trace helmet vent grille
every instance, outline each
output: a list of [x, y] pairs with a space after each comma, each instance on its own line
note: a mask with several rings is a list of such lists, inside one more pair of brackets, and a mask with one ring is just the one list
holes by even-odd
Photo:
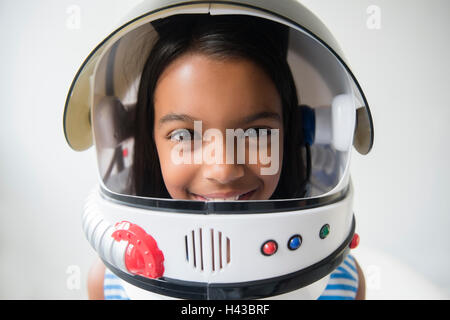
[[186, 260], [190, 266], [198, 271], [207, 272], [215, 272], [219, 271], [228, 265], [231, 261], [231, 242], [228, 237], [224, 236], [222, 232], [212, 229], [207, 229], [199, 228], [189, 232], [185, 237], [185, 244]]

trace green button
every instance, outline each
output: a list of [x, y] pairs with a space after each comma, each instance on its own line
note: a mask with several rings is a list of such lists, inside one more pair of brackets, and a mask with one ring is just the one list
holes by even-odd
[[329, 234], [330, 232], [330, 226], [327, 224], [326, 224], [321, 228], [320, 233], [319, 235], [321, 239], [325, 239]]

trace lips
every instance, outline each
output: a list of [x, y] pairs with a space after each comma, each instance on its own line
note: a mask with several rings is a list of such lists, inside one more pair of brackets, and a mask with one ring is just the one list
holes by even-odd
[[243, 192], [235, 192], [237, 191], [222, 193], [216, 193], [206, 194], [200, 195], [195, 193], [191, 193], [195, 198], [196, 200], [203, 201], [217, 201], [215, 202], [224, 201], [231, 201], [248, 200], [255, 193], [256, 189], [252, 189], [251, 191]]

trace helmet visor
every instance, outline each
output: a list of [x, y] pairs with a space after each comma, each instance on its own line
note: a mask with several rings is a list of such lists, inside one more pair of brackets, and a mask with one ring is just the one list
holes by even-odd
[[[160, 19], [150, 16], [143, 17], [141, 22], [116, 39], [106, 42], [96, 57], [90, 81], [92, 92], [91, 124], [102, 186], [110, 193], [134, 198], [190, 200], [199, 201], [247, 200], [251, 201], [316, 199], [343, 192], [348, 187], [350, 153], [353, 145], [363, 155], [370, 150], [373, 139], [372, 122], [365, 98], [353, 75], [345, 64], [330, 47], [300, 26], [267, 13], [246, 11], [244, 16], [241, 11], [237, 14], [183, 14]], [[279, 115], [279, 126], [227, 126], [211, 123], [214, 115], [223, 113], [223, 103], [209, 103], [208, 108], [190, 118], [191, 125], [172, 132], [169, 139], [172, 147], [165, 157], [155, 138], [155, 128], [164, 120], [180, 121], [179, 114], [162, 114], [155, 109], [154, 96], [159, 77], [170, 63], [162, 64], [164, 48], [191, 35], [212, 37], [214, 30], [225, 35], [237, 28], [244, 34], [253, 31], [248, 48], [262, 48], [249, 55], [241, 52], [241, 58], [255, 59], [256, 64], [269, 75], [281, 99], [281, 111]], [[278, 63], [281, 55], [289, 68], [283, 72], [273, 71], [257, 57], [267, 50], [261, 45], [278, 47]], [[180, 87], [173, 87], [172, 96], [182, 95], [186, 90]], [[230, 30], [220, 27], [214, 29], [214, 18], [223, 26], [234, 24]], [[239, 106], [241, 112], [234, 111], [233, 116], [252, 116]], [[285, 86], [294, 88], [288, 99], [283, 96]], [[152, 86], [152, 77], [160, 65], [164, 65]], [[274, 117], [269, 110], [261, 110], [268, 117]], [[250, 28], [244, 22], [243, 18], [252, 21]], [[218, 176], [208, 176], [204, 172], [215, 172]], [[272, 43], [262, 43], [266, 36]], [[267, 186], [271, 186], [260, 193], [255, 192]], [[176, 193], [175, 187], [187, 193]], [[202, 51], [208, 54], [208, 47]], [[288, 79], [283, 83], [283, 75]]]

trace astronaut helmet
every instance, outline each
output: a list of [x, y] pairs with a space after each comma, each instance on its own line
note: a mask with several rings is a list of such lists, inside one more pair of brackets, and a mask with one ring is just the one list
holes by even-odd
[[279, 2], [254, 0], [234, 1], [156, 1], [145, 0], [128, 15], [126, 19], [91, 52], [78, 71], [68, 93], [64, 114], [64, 133], [69, 146], [78, 152], [95, 146], [100, 184], [88, 196], [83, 217], [83, 228], [88, 240], [108, 268], [124, 281], [127, 292], [131, 298], [232, 299], [295, 298], [317, 298], [324, 289], [329, 275], [347, 256], [355, 231], [350, 164], [352, 145], [361, 154], [368, 154], [373, 144], [373, 124], [367, 100], [333, 36], [319, 19], [296, 0]]

